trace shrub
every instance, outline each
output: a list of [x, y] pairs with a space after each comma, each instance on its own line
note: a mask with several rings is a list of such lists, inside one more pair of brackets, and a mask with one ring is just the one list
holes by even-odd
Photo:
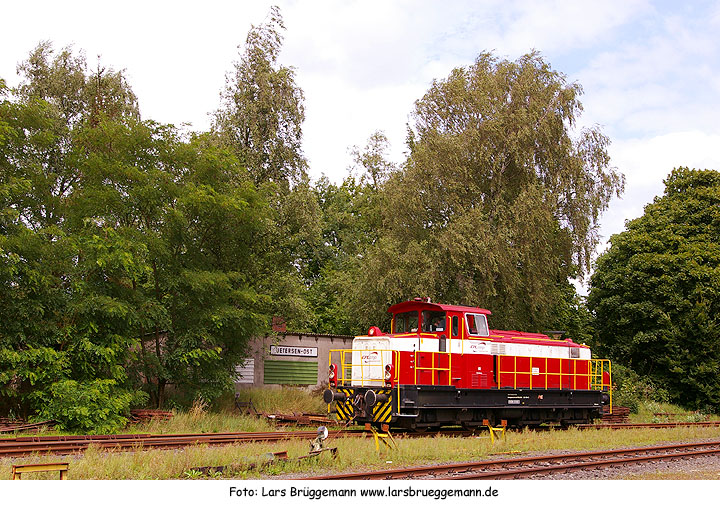
[[666, 390], [659, 387], [650, 379], [646, 377], [642, 377], [631, 369], [618, 364], [613, 364], [613, 382], [615, 387], [613, 395], [613, 404], [617, 406], [624, 406], [629, 407], [632, 413], [637, 413], [639, 407], [642, 402], [668, 402], [669, 396]]
[[35, 418], [56, 420], [62, 430], [96, 434], [113, 432], [124, 427], [127, 422], [127, 417], [131, 405], [138, 404], [147, 400], [147, 395], [143, 392], [131, 392], [117, 387], [114, 380], [97, 380], [80, 382], [72, 380], [62, 380], [51, 385], [48, 392], [44, 395], [42, 406]]

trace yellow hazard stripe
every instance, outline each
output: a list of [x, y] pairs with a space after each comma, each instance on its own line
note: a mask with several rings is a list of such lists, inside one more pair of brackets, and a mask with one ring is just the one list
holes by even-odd
[[336, 409], [339, 418], [346, 420], [350, 420], [353, 416], [354, 412], [354, 408], [352, 404], [352, 397], [350, 389], [342, 388], [338, 388], [337, 391], [346, 394], [346, 401], [336, 401]]
[[351, 418], [350, 414], [348, 412], [347, 406], [341, 405], [343, 404], [338, 403], [336, 406], [336, 411], [339, 419], [347, 420]]
[[392, 391], [389, 389], [380, 389], [382, 390], [377, 390], [377, 394], [383, 394], [388, 395], [388, 400], [383, 403], [376, 404], [373, 409], [373, 421], [383, 423], [390, 421], [392, 413]]
[[374, 411], [373, 416], [374, 421], [384, 423], [389, 421], [391, 417], [392, 407], [392, 403], [389, 401], [385, 403], [376, 407]]

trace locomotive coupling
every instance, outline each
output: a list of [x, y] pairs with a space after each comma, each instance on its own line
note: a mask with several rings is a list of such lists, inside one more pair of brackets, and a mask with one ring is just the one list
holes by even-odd
[[323, 399], [328, 405], [334, 401], [345, 401], [347, 397], [345, 393], [340, 392], [336, 392], [330, 389], [326, 389], [323, 394]]

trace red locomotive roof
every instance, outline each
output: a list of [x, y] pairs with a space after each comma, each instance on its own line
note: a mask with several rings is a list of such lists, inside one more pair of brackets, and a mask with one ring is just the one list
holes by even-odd
[[488, 315], [492, 314], [489, 310], [477, 307], [464, 306], [440, 304], [420, 301], [405, 301], [389, 307], [388, 312], [393, 313], [397, 313], [414, 310], [458, 311], [459, 312], [464, 312], [484, 314]]
[[550, 339], [549, 335], [538, 333], [525, 332], [510, 330], [499, 330], [491, 329], [490, 332], [491, 335], [497, 335], [503, 337], [507, 337], [511, 338], [518, 337], [540, 339]]
[[[575, 347], [588, 347], [585, 345], [575, 343], [570, 339], [560, 340], [556, 340], [545, 334], [507, 330], [499, 330], [491, 329], [489, 337], [491, 340], [499, 342], [516, 342], [520, 339], [527, 344], [539, 344], [556, 346]], [[489, 310], [477, 307], [433, 303], [420, 300], [412, 300], [403, 302], [393, 305], [388, 308], [388, 312], [395, 314], [415, 310], [453, 311], [457, 312], [483, 314], [488, 315], [493, 314]]]

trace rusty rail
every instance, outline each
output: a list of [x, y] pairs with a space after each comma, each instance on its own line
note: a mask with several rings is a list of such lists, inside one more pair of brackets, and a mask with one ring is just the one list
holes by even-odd
[[[61, 436], [27, 437], [0, 439], [0, 457], [15, 457], [36, 454], [63, 454], [80, 453], [86, 450], [90, 445], [105, 450], [120, 450], [168, 449], [200, 444], [219, 445], [286, 440], [291, 439], [314, 439], [317, 435], [317, 431], [292, 431], [290, 432], [244, 432], [191, 434], [135, 434], [96, 436]], [[331, 436], [347, 434], [342, 431], [331, 431]]]
[[301, 478], [311, 480], [363, 480], [408, 479], [412, 478], [425, 479], [505, 479], [559, 472], [565, 472], [589, 468], [639, 463], [651, 461], [720, 454], [720, 439], [718, 441], [655, 446], [603, 451], [515, 458], [416, 467], [309, 477]]

